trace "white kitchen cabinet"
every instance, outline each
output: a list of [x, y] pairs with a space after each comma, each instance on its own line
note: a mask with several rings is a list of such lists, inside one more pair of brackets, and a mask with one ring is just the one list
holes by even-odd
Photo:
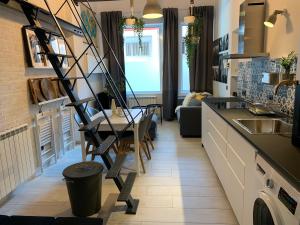
[[245, 221], [248, 220], [250, 210], [252, 206], [250, 205], [249, 197], [252, 185], [251, 183], [253, 178], [253, 171], [255, 171], [255, 157], [256, 151], [244, 138], [207, 105], [203, 102], [202, 121], [202, 142], [216, 172], [222, 184], [226, 194], [236, 216], [238, 221], [241, 225], [246, 224]]

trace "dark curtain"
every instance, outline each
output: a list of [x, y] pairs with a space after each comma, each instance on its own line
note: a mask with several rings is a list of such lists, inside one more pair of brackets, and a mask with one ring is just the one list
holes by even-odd
[[125, 67], [123, 41], [123, 35], [120, 31], [120, 26], [122, 18], [122, 11], [113, 11], [111, 12], [101, 12], [101, 25], [104, 33], [108, 40], [108, 41], [112, 48], [122, 68], [120, 68], [117, 61], [114, 56], [113, 52], [109, 50], [109, 47], [103, 36], [103, 44], [104, 54], [107, 54], [106, 57], [108, 60], [108, 69], [112, 77], [119, 89], [126, 103], [126, 87], [124, 77], [121, 70], [125, 71]]
[[178, 89], [178, 9], [172, 8], [163, 9], [164, 22], [163, 43], [163, 102], [163, 116], [165, 120], [173, 120], [175, 116], [175, 109], [177, 105]]
[[212, 93], [213, 89], [213, 77], [212, 62], [213, 34], [213, 30], [214, 10], [213, 6], [203, 6], [199, 7], [194, 7], [194, 15], [201, 18], [202, 23], [202, 27], [199, 44], [196, 49], [194, 53], [194, 58], [192, 59], [190, 71], [190, 88], [191, 92], [195, 91], [196, 92], [201, 92], [206, 91]]

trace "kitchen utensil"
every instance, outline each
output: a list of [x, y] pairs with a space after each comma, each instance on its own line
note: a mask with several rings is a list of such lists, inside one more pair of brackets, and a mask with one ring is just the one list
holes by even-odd
[[59, 91], [62, 97], [63, 96], [67, 96], [67, 94], [61, 82], [61, 81], [58, 80]]
[[46, 78], [42, 79], [41, 78], [40, 83], [41, 91], [43, 95], [46, 99], [47, 100], [51, 100], [57, 98], [58, 98], [58, 96], [56, 92], [55, 88], [51, 80], [52, 79]]
[[46, 101], [46, 100], [41, 92], [40, 85], [40, 79], [30, 79], [28, 80], [29, 86], [29, 88], [31, 93], [32, 101], [34, 104], [38, 104], [40, 102]]

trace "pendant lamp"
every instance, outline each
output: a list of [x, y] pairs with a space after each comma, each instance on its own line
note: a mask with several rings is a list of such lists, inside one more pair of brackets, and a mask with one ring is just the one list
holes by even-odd
[[158, 2], [158, 0], [147, 0], [146, 4], [143, 11], [143, 18], [148, 19], [155, 19], [163, 17], [162, 11], [160, 6]]

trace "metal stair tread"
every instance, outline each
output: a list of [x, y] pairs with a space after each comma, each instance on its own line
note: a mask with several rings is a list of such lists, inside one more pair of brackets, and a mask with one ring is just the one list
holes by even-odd
[[117, 201], [125, 202], [128, 201], [128, 200], [131, 195], [130, 195], [132, 188], [134, 184], [135, 179], [137, 174], [134, 172], [130, 172], [132, 173], [129, 173], [126, 179], [123, 187], [118, 197]]
[[104, 154], [116, 141], [117, 139], [115, 136], [111, 135], [109, 136], [101, 143], [99, 147], [96, 148], [93, 152], [93, 154], [98, 155]]
[[83, 126], [78, 130], [80, 131], [89, 131], [97, 126], [102, 122], [107, 119], [104, 118], [106, 117], [99, 117], [93, 120], [89, 123]]
[[44, 27], [34, 26], [28, 26], [30, 29], [35, 30], [41, 30], [45, 32], [46, 33], [52, 34], [59, 37], [62, 37], [62, 35], [56, 32], [51, 30]]
[[68, 58], [73, 58], [73, 56], [71, 55], [61, 54], [52, 52], [44, 53], [46, 52], [42, 52], [38, 53], [38, 54], [50, 56], [54, 56]]
[[117, 177], [118, 176], [124, 162], [127, 155], [125, 154], [118, 154], [115, 160], [113, 165], [109, 170], [107, 173], [106, 178], [107, 179], [112, 179]]
[[68, 104], [66, 104], [67, 107], [76, 106], [83, 105], [81, 104], [87, 103], [96, 99], [93, 97], [88, 97], [88, 98], [77, 100], [79, 101], [72, 102]]

